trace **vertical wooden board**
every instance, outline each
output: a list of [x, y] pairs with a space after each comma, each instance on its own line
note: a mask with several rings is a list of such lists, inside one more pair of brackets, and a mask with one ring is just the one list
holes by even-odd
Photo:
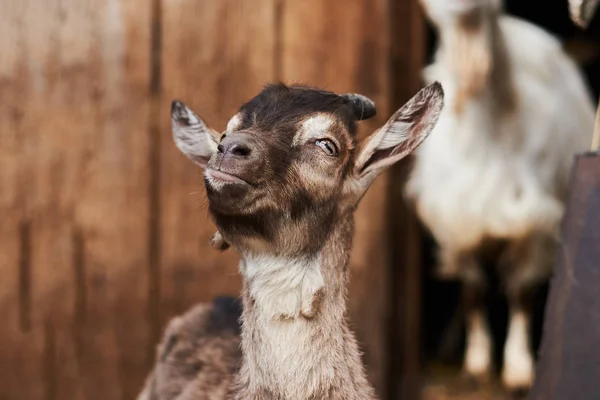
[[[78, 381], [75, 351], [70, 335], [73, 286], [70, 265], [70, 238], [74, 183], [78, 172], [75, 162], [79, 148], [77, 138], [78, 126], [70, 116], [70, 110], [64, 107], [63, 99], [72, 95], [75, 87], [83, 81], [75, 74], [64, 80], [58, 67], [64, 46], [70, 51], [81, 50], [86, 32], [80, 32], [66, 44], [61, 41], [61, 29], [67, 24], [59, 1], [42, 2], [31, 0], [22, 5], [25, 9], [18, 23], [23, 36], [19, 46], [24, 56], [16, 80], [23, 82], [19, 95], [23, 98], [15, 102], [14, 107], [21, 116], [16, 127], [20, 150], [14, 162], [18, 166], [19, 172], [15, 187], [22, 210], [19, 233], [21, 251], [19, 265], [19, 285], [13, 289], [18, 292], [21, 306], [21, 329], [25, 333], [21, 341], [9, 344], [18, 355], [14, 361], [16, 390], [10, 395], [16, 398], [34, 398], [55, 399], [62, 392], [67, 398], [77, 398]], [[65, 333], [70, 337], [57, 343], [57, 339]]]
[[[89, 109], [81, 94], [87, 86], [86, 65], [91, 33], [86, 28], [86, 6], [90, 2], [81, 2], [78, 8], [68, 2], [52, 1], [41, 2], [31, 0], [23, 24], [26, 35], [28, 87], [20, 132], [24, 143], [24, 150], [19, 161], [24, 172], [18, 184], [20, 188], [27, 188], [24, 197], [25, 212], [23, 222], [28, 228], [29, 253], [30, 320], [32, 332], [41, 338], [42, 347], [38, 352], [37, 368], [41, 370], [41, 382], [32, 381], [33, 385], [42, 384], [42, 397], [48, 399], [80, 397], [80, 370], [75, 356], [76, 350], [71, 333], [75, 284], [71, 270], [71, 234], [73, 227], [73, 209], [77, 201], [81, 169], [79, 164], [86, 122]], [[27, 378], [21, 375], [22, 387]], [[28, 344], [23, 342], [22, 347], [26, 348]]]
[[2, 4], [1, 15], [3, 54], [0, 69], [2, 128], [0, 135], [2, 162], [1, 182], [2, 186], [1, 204], [3, 219], [0, 245], [2, 282], [0, 292], [0, 316], [4, 322], [0, 329], [1, 357], [2, 395], [9, 398], [43, 399], [45, 386], [42, 364], [43, 360], [43, 331], [37, 328], [33, 317], [31, 248], [32, 240], [30, 220], [30, 191], [35, 185], [31, 178], [34, 174], [35, 162], [32, 158], [32, 144], [39, 135], [27, 130], [31, 114], [35, 109], [33, 99], [36, 82], [31, 77], [40, 75], [30, 56], [38, 50], [30, 44], [38, 31], [29, 32], [26, 27], [39, 14], [26, 12], [31, 2], [25, 1], [18, 4]]
[[[392, 349], [394, 356], [390, 363], [390, 397], [398, 399], [412, 399], [419, 396], [420, 380], [421, 278], [421, 234], [415, 212], [404, 203], [403, 187], [411, 168], [411, 157], [396, 165], [391, 171], [392, 181], [389, 193], [391, 203], [395, 205], [390, 210], [390, 232], [395, 241], [391, 243], [392, 281], [392, 294], [391, 301], [393, 305], [391, 339]], [[421, 73], [425, 60], [425, 25], [419, 0], [393, 0], [390, 4], [390, 18], [396, 23], [391, 23], [391, 56], [392, 74], [391, 85], [393, 93], [392, 103], [395, 108], [399, 107], [411, 98], [422, 86]]]
[[71, 269], [76, 285], [74, 328], [86, 399], [119, 399], [134, 398], [143, 384], [149, 346], [149, 323], [146, 312], [148, 301], [147, 235], [148, 217], [148, 138], [150, 50], [150, 2], [138, 0], [88, 0], [88, 22], [91, 32], [90, 50], [87, 56], [88, 65], [85, 71], [89, 86], [79, 93], [90, 109], [82, 129], [84, 133], [80, 155], [81, 180], [75, 219], [76, 224], [72, 236]]
[[162, 329], [166, 320], [187, 309], [197, 301], [207, 301], [216, 295], [227, 294], [237, 295], [240, 291], [240, 279], [237, 273], [237, 256], [232, 250], [220, 253], [210, 247], [209, 240], [215, 229], [208, 215], [202, 172], [175, 148], [172, 138], [170, 123], [170, 102], [176, 98], [185, 102], [214, 128], [221, 131], [240, 105], [255, 95], [264, 85], [274, 78], [274, 44], [273, 35], [275, 11], [274, 0], [259, 0], [250, 2], [242, 0], [217, 1], [203, 0], [180, 0], [162, 2], [163, 39], [162, 48], [162, 88], [159, 112], [160, 124], [160, 242], [161, 248], [160, 269]]
[[542, 342], [536, 372], [536, 378], [529, 398], [533, 400], [578, 399], [595, 399], [598, 395], [598, 375], [600, 371], [600, 352], [594, 344], [600, 334], [600, 321], [597, 316], [600, 309], [598, 290], [600, 279], [598, 272], [598, 260], [600, 256], [600, 167], [600, 154], [590, 152], [576, 155], [571, 173], [566, 209], [561, 226], [561, 234], [562, 242], [558, 249], [550, 290], [549, 299], [546, 305]]
[[[134, 399], [145, 381], [148, 351], [156, 347], [149, 335], [149, 323], [146, 311], [149, 296], [148, 281], [147, 235], [149, 215], [148, 200], [149, 168], [148, 152], [149, 148], [148, 123], [150, 108], [149, 92], [151, 55], [149, 46], [140, 44], [150, 43], [150, 2], [139, 0], [119, 0], [120, 8], [106, 11], [105, 18], [108, 28], [116, 13], [121, 15], [122, 29], [119, 34], [123, 42], [122, 52], [114, 55], [110, 49], [116, 34], [109, 28], [103, 40], [105, 59], [118, 68], [122, 85], [108, 97], [106, 111], [108, 115], [117, 114], [112, 126], [107, 126], [107, 131], [115, 130], [121, 153], [120, 163], [124, 167], [114, 169], [117, 175], [127, 170], [121, 181], [124, 186], [123, 195], [119, 202], [113, 204], [115, 210], [122, 210], [115, 231], [120, 237], [108, 232], [107, 237], [121, 242], [121, 253], [114, 257], [119, 260], [121, 271], [114, 275], [114, 282], [119, 282], [115, 294], [112, 312], [116, 315], [116, 333], [119, 349], [119, 371], [123, 399]], [[111, 151], [112, 145], [107, 142], [106, 151]], [[108, 260], [107, 267], [111, 266], [116, 261]], [[113, 78], [108, 74], [106, 81], [113, 82]], [[107, 159], [107, 164], [113, 163]]]
[[19, 53], [4, 58], [0, 67], [1, 97], [4, 129], [0, 138], [3, 153], [2, 208], [8, 215], [2, 225], [2, 281], [0, 285], [0, 312], [6, 324], [0, 329], [2, 362], [2, 395], [10, 399], [115, 398], [133, 398], [143, 382], [148, 344], [145, 306], [147, 302], [146, 231], [147, 218], [146, 183], [149, 48], [140, 44], [148, 43], [149, 20], [147, 3], [139, 0], [54, 0], [48, 1], [31, 0], [23, 2], [3, 2], [3, 42], [18, 43], [5, 48]]
[[[30, 191], [25, 195], [27, 210], [26, 216], [31, 237], [31, 317], [33, 329], [43, 337], [42, 361], [39, 366], [43, 375], [44, 398], [55, 399], [61, 395], [71, 398], [77, 398], [79, 377], [70, 329], [74, 289], [70, 265], [71, 255], [72, 208], [76, 200], [78, 172], [77, 164], [80, 145], [79, 133], [85, 117], [72, 112], [70, 108], [79, 110], [75, 101], [69, 105], [65, 104], [85, 83], [81, 72], [72, 74], [69, 79], [63, 79], [62, 72], [63, 57], [71, 52], [83, 53], [78, 61], [83, 61], [87, 49], [85, 23], [80, 18], [70, 19], [61, 2], [54, 0], [42, 3], [32, 2], [34, 10], [28, 12], [25, 26], [28, 34], [29, 64], [29, 98], [22, 131], [27, 133], [28, 152], [22, 162], [33, 167], [30, 175], [18, 184], [25, 186], [33, 184]], [[77, 35], [64, 40], [63, 31], [71, 25], [76, 20]], [[60, 340], [66, 335], [66, 340]]]
[[[374, 100], [378, 109], [377, 119], [361, 123], [361, 136], [368, 134], [383, 123], [390, 113], [389, 102], [388, 39], [387, 2], [383, 0], [372, 1], [364, 0], [350, 2], [341, 0], [322, 1], [312, 0], [308, 1], [281, 1], [282, 22], [280, 35], [281, 61], [281, 78], [288, 83], [299, 82], [321, 87], [338, 92], [358, 92]], [[375, 182], [363, 200], [356, 214], [356, 226], [355, 243], [351, 261], [351, 283], [349, 295], [350, 316], [363, 350], [369, 378], [382, 398], [386, 389], [388, 294], [388, 266], [386, 248], [386, 175]]]
[[17, 85], [16, 78], [19, 61], [23, 56], [18, 46], [19, 38], [18, 19], [21, 11], [5, 2], [0, 2], [0, 47], [3, 51], [3, 55], [0, 59], [0, 189], [0, 214], [2, 218], [0, 229], [0, 319], [4, 322], [0, 327], [0, 384], [1, 390], [0, 398], [9, 398], [15, 389], [15, 369], [12, 365], [14, 350], [11, 346], [15, 344], [20, 336], [19, 311], [19, 294], [17, 289], [19, 285], [19, 226], [21, 211], [17, 205], [17, 188], [15, 183], [18, 178], [18, 165], [16, 161], [19, 147], [16, 135], [16, 126], [18, 118], [14, 105], [20, 99], [18, 95], [20, 91]]

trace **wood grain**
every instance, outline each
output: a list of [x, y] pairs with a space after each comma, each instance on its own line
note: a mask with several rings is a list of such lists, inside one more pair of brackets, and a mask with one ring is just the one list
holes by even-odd
[[[404, 202], [403, 187], [412, 166], [412, 157], [408, 157], [393, 167], [390, 173], [393, 181], [389, 188], [389, 201], [395, 206], [390, 208], [388, 221], [392, 242], [389, 247], [392, 267], [391, 276], [391, 302], [390, 352], [395, 356], [390, 362], [389, 395], [391, 399], [412, 399], [418, 397], [421, 381], [421, 300], [421, 266], [421, 232], [414, 210]], [[425, 62], [426, 39], [424, 17], [418, 0], [401, 1], [395, 0], [390, 3], [391, 48], [390, 52], [392, 72], [391, 79], [392, 104], [394, 108], [399, 108], [415, 94], [422, 87], [421, 72]]]
[[148, 17], [142, 3], [124, 0], [96, 1], [57, 0], [45, 1], [27, 0], [3, 5], [3, 52], [15, 53], [2, 60], [2, 110], [9, 109], [2, 135], [3, 161], [11, 165], [2, 174], [3, 197], [2, 206], [10, 222], [2, 228], [2, 247], [17, 249], [17, 253], [3, 251], [3, 274], [0, 309], [9, 322], [0, 334], [13, 356], [7, 358], [11, 371], [3, 388], [7, 398], [48, 399], [131, 398], [141, 385], [148, 344], [145, 314], [139, 312], [147, 302], [146, 258], [144, 230], [147, 219], [145, 180], [147, 141], [146, 136], [148, 49], [138, 43], [148, 43]]

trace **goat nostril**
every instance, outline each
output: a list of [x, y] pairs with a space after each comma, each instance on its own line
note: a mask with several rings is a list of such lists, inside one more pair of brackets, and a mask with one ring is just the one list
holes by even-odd
[[224, 148], [222, 144], [218, 144], [217, 149], [219, 153], [223, 153], [224, 152]]
[[228, 152], [234, 155], [238, 156], [242, 156], [244, 157], [250, 155], [251, 151], [251, 150], [247, 145], [243, 144], [233, 144], [228, 150]]

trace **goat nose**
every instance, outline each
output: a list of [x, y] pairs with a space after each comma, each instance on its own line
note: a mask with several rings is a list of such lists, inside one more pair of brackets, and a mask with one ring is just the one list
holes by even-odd
[[232, 143], [220, 144], [217, 147], [218, 152], [227, 155], [231, 155], [243, 157], [248, 157], [251, 153], [251, 148], [246, 144], [242, 142], [236, 142]]
[[243, 143], [235, 143], [228, 147], [227, 152], [233, 155], [245, 157], [245, 156], [249, 156], [251, 152], [251, 150], [249, 146]]

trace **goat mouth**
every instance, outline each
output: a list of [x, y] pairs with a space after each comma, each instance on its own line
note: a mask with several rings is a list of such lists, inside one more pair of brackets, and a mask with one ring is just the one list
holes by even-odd
[[222, 186], [224, 184], [234, 184], [250, 186], [250, 184], [244, 180], [232, 174], [223, 171], [210, 168], [205, 169], [205, 176], [209, 183], [214, 184], [218, 186]]

